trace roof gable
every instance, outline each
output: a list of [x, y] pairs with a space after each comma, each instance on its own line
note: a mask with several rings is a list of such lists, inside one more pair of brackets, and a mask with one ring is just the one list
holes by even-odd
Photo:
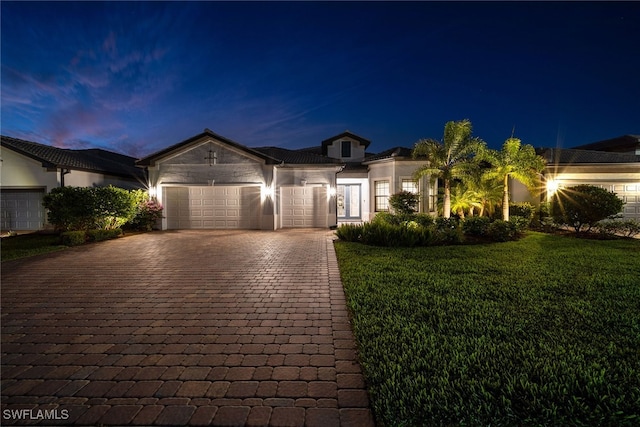
[[[206, 128], [203, 132], [188, 139], [151, 154], [137, 161], [136, 164], [140, 166], [154, 166], [156, 162], [163, 161], [180, 156], [188, 152], [209, 142], [214, 143], [219, 146], [245, 157], [250, 158], [263, 160], [268, 164], [274, 164], [279, 162], [275, 159], [256, 150], [245, 146], [215, 133]], [[198, 162], [205, 162], [203, 159]], [[200, 154], [191, 154], [194, 156]]]
[[322, 141], [321, 145], [322, 149], [322, 154], [326, 156], [327, 152], [328, 146], [332, 144], [334, 141], [339, 140], [345, 138], [349, 138], [357, 141], [366, 148], [371, 144], [371, 141], [353, 133], [347, 130], [347, 131]]

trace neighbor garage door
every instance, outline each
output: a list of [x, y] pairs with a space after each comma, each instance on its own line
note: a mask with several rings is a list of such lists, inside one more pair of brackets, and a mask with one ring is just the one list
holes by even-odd
[[1, 229], [5, 231], [14, 230], [39, 230], [44, 227], [45, 219], [45, 211], [43, 205], [44, 189], [14, 189], [3, 189], [0, 193]]
[[640, 220], [640, 184], [630, 183], [617, 183], [606, 186], [605, 184], [604, 188], [613, 191], [621, 198], [625, 201], [625, 204], [622, 212], [625, 218], [635, 219]]
[[327, 227], [327, 200], [326, 189], [323, 187], [282, 187], [281, 192], [281, 205], [282, 227]]
[[199, 187], [165, 187], [164, 203], [168, 229], [259, 229], [260, 197], [260, 188], [243, 186], [216, 186], [210, 187], [203, 186]]

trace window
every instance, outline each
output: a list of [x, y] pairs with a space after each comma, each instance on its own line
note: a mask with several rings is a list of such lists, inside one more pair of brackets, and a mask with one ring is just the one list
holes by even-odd
[[341, 157], [343, 158], [347, 158], [351, 157], [351, 142], [349, 141], [341, 141], [341, 153], [342, 153]]
[[389, 195], [389, 181], [375, 181], [374, 185], [375, 187], [375, 211], [388, 211], [389, 209], [388, 201]]
[[416, 181], [409, 179], [402, 179], [402, 191], [412, 192], [410, 193], [418, 194], [418, 185]]

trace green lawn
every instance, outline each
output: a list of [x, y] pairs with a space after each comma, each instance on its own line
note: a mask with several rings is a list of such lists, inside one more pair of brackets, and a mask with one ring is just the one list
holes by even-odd
[[480, 426], [545, 425], [640, 425], [640, 240], [591, 240], [531, 233], [520, 241], [494, 244], [414, 248], [382, 248], [338, 241], [335, 245], [364, 370], [376, 419], [382, 425], [476, 425]]
[[60, 244], [60, 237], [56, 234], [44, 234], [35, 233], [8, 237], [3, 237], [0, 242], [1, 258], [2, 261], [21, 258], [60, 250], [68, 247]]

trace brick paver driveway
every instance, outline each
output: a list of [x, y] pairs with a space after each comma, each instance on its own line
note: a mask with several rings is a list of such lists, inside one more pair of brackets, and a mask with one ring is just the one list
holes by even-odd
[[76, 248], [59, 253], [2, 263], [2, 425], [19, 424], [16, 418], [40, 418], [42, 424], [195, 425], [360, 426], [373, 425], [352, 335], [330, 233], [324, 229], [274, 232], [204, 231], [154, 232]]

